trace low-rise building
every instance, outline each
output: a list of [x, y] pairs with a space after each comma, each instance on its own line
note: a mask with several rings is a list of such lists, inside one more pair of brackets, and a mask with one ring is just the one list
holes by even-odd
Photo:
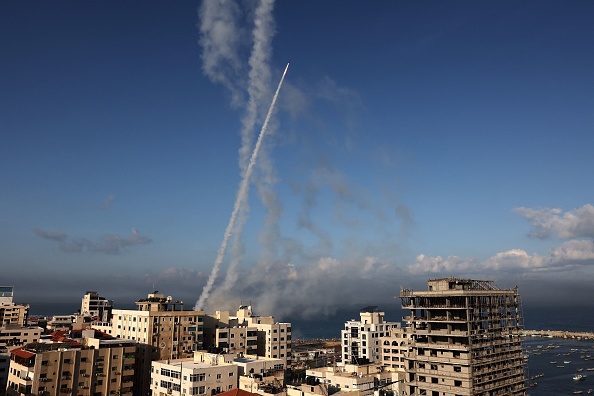
[[196, 351], [193, 358], [153, 361], [151, 371], [151, 394], [155, 396], [168, 395], [178, 396], [185, 395], [213, 395], [238, 388], [239, 366], [233, 363], [233, 357], [229, 354], [224, 355], [208, 353], [203, 351]]

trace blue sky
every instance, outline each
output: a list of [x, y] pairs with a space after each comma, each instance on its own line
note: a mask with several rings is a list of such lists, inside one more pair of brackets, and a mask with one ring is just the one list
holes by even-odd
[[593, 157], [594, 137], [594, 31], [591, 26], [594, 4], [588, 1], [408, 2], [224, 2], [12, 2], [1, 3], [0, 170], [0, 283], [14, 285], [18, 301], [34, 303], [49, 293], [61, 301], [78, 301], [85, 290], [95, 290], [123, 305], [142, 297], [154, 288], [194, 304], [209, 276], [231, 215], [242, 175], [286, 63], [291, 62], [250, 181], [250, 191], [242, 207], [207, 306], [229, 308], [249, 300], [263, 312], [282, 316], [323, 314], [348, 305], [393, 304], [401, 286], [423, 289], [427, 278], [450, 276], [494, 279], [502, 288], [518, 285], [528, 305], [560, 302], [576, 293], [591, 301], [594, 257]]

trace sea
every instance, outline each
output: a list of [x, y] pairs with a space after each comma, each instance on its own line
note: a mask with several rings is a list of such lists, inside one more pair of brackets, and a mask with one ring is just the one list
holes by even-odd
[[[533, 396], [548, 396], [571, 395], [581, 390], [585, 396], [589, 389], [594, 389], [594, 340], [585, 340], [533, 337], [527, 337], [524, 341], [525, 353], [528, 357], [526, 371], [529, 382], [536, 383], [536, 386], [528, 388], [528, 395]], [[565, 306], [530, 307], [525, 305], [523, 309], [524, 321], [524, 328], [532, 330], [560, 330], [578, 332], [594, 332], [594, 306], [578, 307], [569, 304]], [[338, 339], [346, 321], [359, 319], [359, 308], [337, 310], [334, 315], [314, 318], [279, 318], [279, 320], [292, 323], [293, 340]], [[71, 305], [47, 305], [31, 304], [30, 315], [63, 315], [75, 312], [81, 306]], [[396, 306], [379, 309], [384, 312], [386, 321], [398, 322], [406, 312]], [[583, 381], [574, 381], [573, 376], [579, 373], [586, 377]], [[117, 307], [124, 309], [134, 309], [134, 307]]]

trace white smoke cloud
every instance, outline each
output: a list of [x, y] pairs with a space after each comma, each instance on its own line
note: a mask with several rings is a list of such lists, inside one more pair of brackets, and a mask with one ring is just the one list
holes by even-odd
[[581, 238], [594, 238], [594, 205], [586, 204], [580, 208], [570, 211], [564, 213], [561, 209], [553, 208], [534, 209], [522, 207], [514, 209], [516, 213], [528, 220], [531, 224], [533, 228], [530, 235], [534, 237], [543, 239], [549, 238], [553, 232], [560, 238], [564, 239]]

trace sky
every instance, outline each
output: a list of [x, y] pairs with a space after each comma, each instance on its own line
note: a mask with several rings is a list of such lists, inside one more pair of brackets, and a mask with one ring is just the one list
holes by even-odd
[[[0, 284], [15, 286], [15, 302], [31, 303], [75, 303], [90, 289], [115, 302], [116, 307], [129, 306], [155, 289], [184, 301], [188, 309], [203, 295], [205, 310], [234, 309], [239, 303], [252, 303], [255, 312], [285, 318], [331, 315], [339, 309], [371, 305], [398, 306], [400, 288], [425, 289], [427, 279], [451, 277], [494, 280], [500, 288], [519, 287], [525, 306], [563, 305], [568, 302], [594, 309], [594, 182], [594, 88], [594, 3], [587, 1], [422, 1], [418, 2], [329, 0], [321, 2], [227, 1], [109, 1], [0, 2]], [[272, 98], [288, 62], [289, 67], [272, 110]], [[247, 173], [258, 137], [262, 143]], [[202, 295], [209, 278], [213, 286]]]

